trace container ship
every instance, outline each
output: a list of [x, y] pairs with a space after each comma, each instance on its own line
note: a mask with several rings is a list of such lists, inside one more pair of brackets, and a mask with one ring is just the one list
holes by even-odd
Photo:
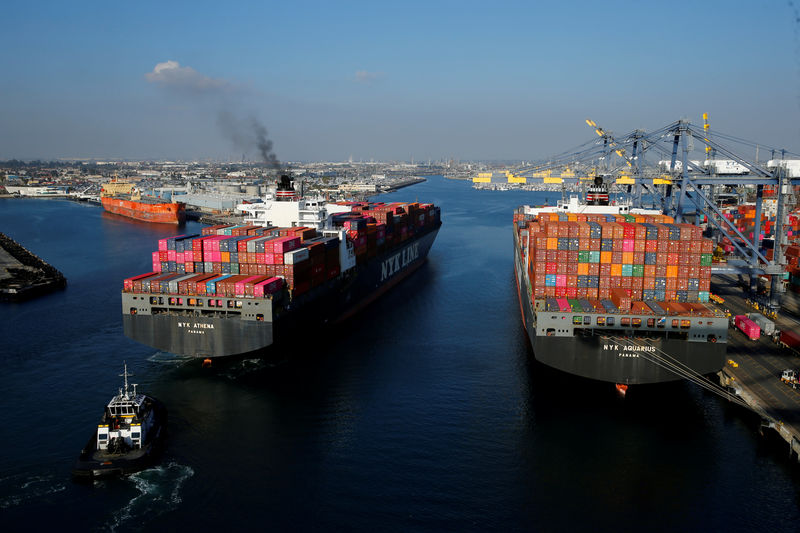
[[673, 219], [655, 211], [633, 210], [628, 206], [608, 205], [607, 198], [595, 198], [591, 205], [579, 203], [575, 197], [554, 207], [535, 208], [523, 205], [514, 213], [514, 264], [522, 317], [536, 359], [544, 364], [575, 375], [616, 384], [623, 393], [629, 385], [671, 381], [694, 375], [716, 372], [724, 366], [729, 319], [709, 303], [713, 244], [702, 236], [700, 228], [686, 224], [673, 224]]
[[296, 342], [298, 335], [307, 337], [314, 327], [343, 320], [380, 296], [423, 264], [441, 226], [440, 208], [432, 204], [347, 202], [337, 203], [298, 198], [289, 181], [283, 179], [273, 199], [239, 206], [247, 215], [243, 224], [204, 227], [201, 235], [183, 235], [160, 240], [157, 251], [152, 252], [152, 272], [125, 279], [122, 294], [123, 332], [134, 340], [166, 352], [207, 359], [254, 353], [276, 344]]
[[119, 215], [147, 222], [173, 224], [181, 224], [185, 222], [185, 204], [181, 202], [166, 202], [153, 198], [143, 197], [134, 184], [115, 180], [104, 184], [101, 193], [101, 204], [106, 211]]

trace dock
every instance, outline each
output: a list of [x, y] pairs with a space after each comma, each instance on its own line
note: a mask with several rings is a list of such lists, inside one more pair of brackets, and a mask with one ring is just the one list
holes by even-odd
[[[739, 397], [762, 418], [762, 432], [772, 431], [787, 443], [790, 454], [800, 462], [800, 388], [796, 389], [780, 380], [783, 370], [800, 368], [800, 358], [792, 350], [779, 346], [768, 336], [762, 335], [758, 340], [750, 340], [740, 330], [730, 327], [728, 342], [728, 355], [725, 367], [718, 374], [721, 384]], [[712, 291], [726, 300], [722, 306], [730, 310], [733, 315], [755, 312], [745, 301], [735, 276], [713, 276], [712, 281]], [[789, 313], [781, 312], [775, 321], [777, 329], [800, 329], [800, 321]]]
[[63, 274], [12, 239], [4, 234], [0, 233], [0, 300], [19, 301], [27, 299], [57, 290], [65, 288], [67, 281]]

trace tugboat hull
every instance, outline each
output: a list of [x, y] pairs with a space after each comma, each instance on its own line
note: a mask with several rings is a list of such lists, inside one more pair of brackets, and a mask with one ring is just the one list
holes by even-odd
[[97, 436], [97, 430], [89, 440], [81, 453], [72, 470], [73, 479], [89, 481], [96, 479], [135, 473], [152, 466], [159, 458], [163, 450], [163, 446], [166, 434], [167, 410], [163, 404], [154, 400], [155, 428], [152, 432], [152, 436], [141, 448], [132, 450], [125, 453], [109, 453], [104, 450], [96, 450]]

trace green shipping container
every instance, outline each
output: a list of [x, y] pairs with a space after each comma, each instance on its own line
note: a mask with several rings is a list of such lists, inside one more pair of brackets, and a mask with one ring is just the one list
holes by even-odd
[[711, 266], [712, 264], [712, 254], [704, 253], [706, 254], [701, 254], [700, 258], [701, 256], [700, 266]]
[[632, 265], [632, 273], [633, 277], [643, 277], [644, 275], [644, 265]]
[[589, 258], [590, 252], [585, 250], [578, 252], [578, 262], [581, 263], [586, 263], [590, 262]]
[[601, 255], [600, 256], [600, 251], [590, 251], [589, 254], [589, 263], [600, 263], [600, 259]]

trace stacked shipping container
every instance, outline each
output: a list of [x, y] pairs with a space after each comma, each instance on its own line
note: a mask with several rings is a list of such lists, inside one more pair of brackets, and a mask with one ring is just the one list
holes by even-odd
[[673, 224], [670, 217], [662, 215], [588, 215], [545, 213], [534, 217], [515, 214], [515, 224], [521, 240], [520, 252], [527, 255], [529, 276], [531, 283], [533, 300], [550, 298], [567, 299], [573, 307], [579, 301], [600, 301], [594, 307], [607, 308], [606, 302], [618, 310], [629, 312], [632, 307], [643, 309], [641, 302], [708, 302], [709, 294], [713, 245], [711, 241], [702, 237], [700, 228], [687, 224]]
[[[341, 274], [338, 237], [319, 237], [315, 228], [303, 227], [279, 228], [243, 225], [217, 225], [204, 228], [201, 235], [182, 235], [159, 240], [158, 250], [152, 253], [152, 272], [124, 280], [124, 291], [130, 292], [241, 297], [261, 297], [279, 292], [285, 285], [294, 297]], [[350, 203], [352, 212], [333, 215], [334, 225], [347, 230], [347, 240], [352, 242], [357, 264], [361, 264], [383, 252], [399, 245], [411, 237], [439, 222], [440, 210], [432, 204], [404, 203], [362, 203]]]

